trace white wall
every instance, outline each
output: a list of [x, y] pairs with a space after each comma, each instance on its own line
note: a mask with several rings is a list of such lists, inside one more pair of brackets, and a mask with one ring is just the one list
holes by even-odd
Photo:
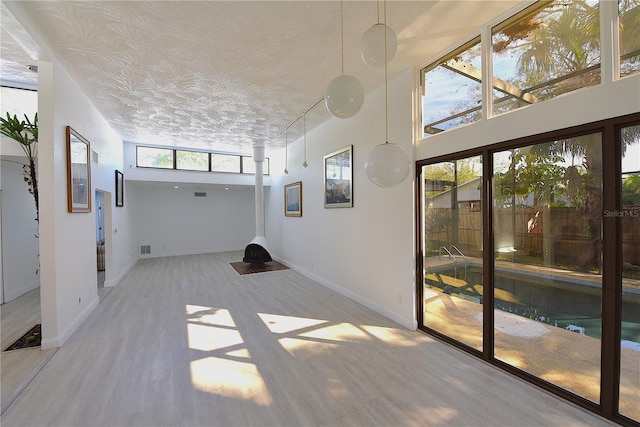
[[0, 166], [2, 178], [2, 245], [2, 256], [4, 296], [4, 302], [8, 302], [39, 286], [38, 265], [39, 240], [35, 237], [38, 231], [34, 198], [28, 191], [28, 187], [23, 178], [22, 164], [15, 162], [27, 162], [26, 157], [3, 156]]
[[[90, 193], [93, 197], [95, 188], [105, 192], [105, 199], [113, 204], [114, 182], [114, 169], [123, 167], [122, 140], [102, 117], [62, 66], [55, 62], [39, 61], [39, 146], [40, 218], [41, 298], [42, 302], [43, 348], [61, 346], [98, 303], [96, 269], [95, 215], [91, 213], [67, 213], [67, 180], [66, 139], [65, 126], [70, 126], [91, 142], [91, 149], [99, 153], [99, 165], [92, 165], [91, 175], [92, 189]], [[130, 216], [125, 208], [112, 208], [112, 214], [108, 221], [112, 228], [105, 230], [105, 239], [111, 250], [106, 253], [106, 268], [105, 285], [117, 283], [132, 266], [137, 259], [133, 250], [134, 235]]]
[[[28, 193], [28, 188], [23, 179], [21, 166], [13, 162], [28, 163], [19, 143], [7, 137], [0, 135], [0, 187], [3, 191], [4, 203], [2, 207], [2, 221], [5, 232], [2, 236], [2, 252], [3, 262], [0, 276], [5, 280], [0, 284], [3, 288], [4, 294], [0, 293], [0, 302], [8, 302], [39, 285], [39, 277], [35, 274], [38, 267], [38, 241], [35, 237], [37, 230], [35, 207], [33, 196]], [[0, 113], [4, 118], [8, 112], [12, 116], [16, 115], [19, 119], [24, 120], [25, 114], [32, 120], [37, 109], [37, 92], [33, 90], [24, 90], [2, 87], [0, 89], [2, 100], [0, 107]]]
[[[177, 189], [173, 188], [173, 183], [153, 184], [142, 182], [127, 182], [128, 187], [135, 192], [135, 197], [128, 197], [128, 203], [134, 205], [135, 213], [134, 221], [137, 226], [137, 249], [140, 254], [140, 245], [151, 245], [151, 255], [139, 255], [141, 258], [242, 250], [255, 237], [255, 223], [254, 190], [252, 186], [231, 187], [227, 190], [214, 186], [196, 186], [182, 185]], [[206, 197], [194, 197], [194, 191], [206, 192]]]
[[[413, 200], [412, 172], [402, 184], [393, 188], [379, 188], [366, 179], [364, 164], [369, 152], [377, 145], [385, 142], [384, 93], [382, 87], [375, 92], [367, 95], [362, 110], [350, 119], [332, 118], [307, 134], [307, 153], [308, 169], [302, 166], [302, 140], [291, 143], [288, 150], [290, 174], [275, 176], [270, 196], [265, 198], [267, 202], [266, 237], [273, 256], [311, 278], [387, 316], [408, 328], [416, 329], [414, 309], [414, 269]], [[324, 209], [323, 156], [351, 144], [353, 145], [354, 171], [353, 196], [354, 208]], [[408, 69], [389, 82], [389, 141], [401, 145], [412, 157], [412, 118], [414, 71]], [[303, 182], [303, 217], [285, 217], [283, 210], [283, 185], [298, 181]], [[281, 171], [273, 168], [272, 173]]]

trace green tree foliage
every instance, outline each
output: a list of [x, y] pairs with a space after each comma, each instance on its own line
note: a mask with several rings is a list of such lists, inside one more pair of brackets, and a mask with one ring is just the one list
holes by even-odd
[[513, 150], [511, 164], [506, 172], [494, 174], [494, 197], [502, 204], [511, 203], [514, 196], [517, 205], [524, 205], [526, 200], [530, 198], [533, 208], [543, 204], [558, 205], [562, 203], [560, 197], [566, 194], [565, 178], [566, 170], [562, 165], [564, 158], [548, 148], [550, 144], [540, 144], [535, 146]]
[[640, 206], [640, 174], [632, 174], [624, 179], [622, 187], [622, 206]]
[[475, 158], [468, 158], [466, 159], [462, 159], [455, 162], [443, 162], [436, 165], [429, 165], [424, 173], [425, 179], [434, 180], [447, 181], [454, 182], [455, 179], [458, 186], [473, 180], [479, 177], [481, 173], [477, 168], [478, 164]]
[[27, 158], [27, 164], [23, 164], [23, 170], [24, 180], [27, 184], [29, 193], [33, 195], [36, 208], [36, 221], [39, 221], [39, 202], [38, 187], [35, 162], [36, 162], [38, 150], [37, 144], [38, 140], [38, 117], [36, 113], [32, 122], [25, 113], [25, 120], [19, 120], [15, 114], [12, 118], [8, 112], [6, 119], [0, 116], [0, 133], [5, 136], [17, 141]]
[[620, 34], [620, 52], [622, 57], [621, 66], [621, 75], [625, 76], [640, 71], [640, 0], [619, 0]]
[[[527, 35], [525, 43], [518, 48], [523, 51], [518, 60], [518, 65], [524, 85], [528, 88], [558, 78], [567, 76], [577, 71], [600, 64], [599, 4], [591, 5], [585, 1], [572, 1], [570, 6], [554, 4], [541, 10], [536, 19], [541, 23]], [[571, 78], [562, 80], [556, 84], [543, 87], [538, 94], [542, 99], [598, 83], [601, 75], [597, 72], [580, 73]]]

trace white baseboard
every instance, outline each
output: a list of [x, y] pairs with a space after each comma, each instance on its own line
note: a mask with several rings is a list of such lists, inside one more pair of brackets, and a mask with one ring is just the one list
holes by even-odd
[[154, 253], [147, 255], [140, 255], [139, 259], [159, 258], [168, 257], [179, 256], [198, 255], [216, 253], [233, 252], [244, 251], [244, 247], [238, 249], [234, 248], [230, 248], [224, 249], [220, 248], [216, 249], [212, 249], [192, 251], [184, 251], [161, 253]]
[[4, 297], [5, 302], [9, 302], [34, 289], [40, 286], [40, 282], [38, 277], [34, 282], [24, 284], [15, 289], [7, 289], [5, 282]]
[[117, 285], [124, 277], [136, 264], [138, 260], [136, 260], [136, 261], [132, 263], [121, 272], [116, 278], [108, 280], [105, 280], [104, 285], [104, 287], [113, 287]]
[[348, 289], [317, 275], [279, 258], [272, 255], [273, 259], [285, 265], [303, 275], [338, 293], [396, 322], [410, 330], [417, 330], [417, 322], [415, 319], [407, 318], [389, 310], [365, 298], [361, 295], [355, 293]]
[[47, 339], [43, 339], [41, 343], [41, 349], [45, 350], [53, 348], [61, 347], [66, 341], [88, 317], [92, 312], [99, 304], [99, 300], [97, 295], [93, 301], [85, 307], [85, 308], [67, 329], [57, 337]]

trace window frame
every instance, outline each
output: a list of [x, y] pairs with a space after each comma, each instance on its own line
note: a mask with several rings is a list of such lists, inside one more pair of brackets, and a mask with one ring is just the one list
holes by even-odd
[[494, 357], [494, 318], [491, 312], [494, 308], [493, 217], [494, 209], [492, 203], [486, 203], [483, 212], [483, 227], [488, 231], [483, 233], [483, 274], [485, 291], [483, 336], [484, 343], [482, 352], [425, 326], [423, 309], [424, 255], [422, 247], [423, 235], [423, 191], [421, 179], [422, 166], [479, 155], [483, 158], [483, 179], [482, 192], [486, 200], [493, 200], [491, 182], [493, 175], [493, 154], [500, 151], [566, 138], [600, 132], [602, 136], [602, 186], [612, 190], [603, 192], [602, 210], [618, 210], [621, 187], [619, 180], [621, 169], [619, 141], [621, 128], [640, 124], [640, 112], [500, 142], [421, 160], [415, 161], [414, 202], [415, 210], [416, 296], [415, 303], [417, 326], [419, 330], [437, 338], [571, 402], [608, 419], [626, 426], [638, 426], [638, 422], [618, 413], [618, 406], [620, 379], [620, 332], [622, 317], [621, 303], [622, 299], [622, 244], [618, 236], [620, 225], [618, 221], [602, 218], [602, 322], [600, 388], [600, 402], [592, 402], [565, 389], [499, 360]]
[[[222, 152], [198, 150], [174, 147], [164, 147], [140, 144], [136, 144], [136, 168], [146, 169], [171, 170], [186, 172], [220, 173], [225, 174], [255, 174], [252, 172], [247, 172], [243, 170], [243, 165], [244, 159], [252, 159], [252, 156], [248, 155]], [[173, 157], [172, 166], [168, 167], [150, 166], [140, 165], [139, 160], [139, 148], [163, 150], [171, 151]], [[207, 170], [179, 168], [177, 164], [177, 152], [184, 152], [203, 153], [207, 154]], [[212, 155], [221, 155], [237, 157], [239, 165], [238, 172], [212, 170]], [[263, 175], [270, 175], [270, 166], [269, 159], [267, 156], [265, 159], [266, 166], [263, 170]]]
[[[426, 140], [436, 134], [425, 132], [425, 125], [430, 124], [423, 121], [424, 105], [421, 98], [425, 92], [425, 73], [457, 54], [476, 39], [480, 37], [482, 64], [482, 94], [481, 98], [482, 110], [481, 118], [474, 122], [444, 130], [445, 132], [469, 125], [478, 124], [478, 122], [489, 121], [500, 116], [529, 107], [529, 105], [496, 114], [493, 107], [493, 61], [492, 57], [493, 47], [493, 33], [526, 16], [532, 14], [550, 4], [552, 0], [542, 0], [536, 2], [518, 6], [501, 16], [487, 23], [465, 38], [466, 42], [461, 43], [457, 42], [436, 60], [431, 60], [418, 67], [416, 102], [417, 107], [415, 131], [417, 140]], [[600, 60], [596, 68], [600, 69], [599, 83], [555, 96], [551, 99], [572, 94], [582, 89], [608, 84], [615, 81], [639, 75], [637, 73], [621, 76], [620, 66], [621, 62], [621, 56], [619, 44], [619, 30], [618, 1], [612, 2], [599, 0], [599, 10], [600, 30], [599, 34]], [[490, 81], [484, 77], [489, 71], [492, 75]]]

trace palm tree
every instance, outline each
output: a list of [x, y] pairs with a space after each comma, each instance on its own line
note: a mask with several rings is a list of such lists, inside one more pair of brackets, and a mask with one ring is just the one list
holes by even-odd
[[590, 5], [585, 1], [575, 1], [569, 6], [559, 6], [554, 3], [540, 11], [535, 18], [540, 22], [539, 26], [528, 33], [525, 43], [518, 48], [523, 51], [518, 60], [518, 67], [526, 88], [539, 87], [537, 96], [542, 99], [548, 98], [580, 88], [599, 83], [600, 79], [599, 4]]
[[[518, 61], [519, 79], [523, 87], [534, 88], [538, 97], [544, 99], [584, 87], [600, 83], [599, 3], [575, 0], [569, 6], [553, 3], [539, 11], [534, 17], [530, 17], [522, 21], [530, 23], [511, 34], [507, 33], [504, 38], [518, 42], [512, 45], [521, 52]], [[549, 155], [582, 157], [584, 174], [579, 177], [585, 194], [585, 212], [588, 218], [588, 234], [593, 244], [594, 250], [588, 263], [599, 271], [600, 261], [602, 214], [602, 156], [600, 135], [588, 135], [580, 137], [556, 141], [545, 145]], [[633, 40], [632, 35], [640, 35], [640, 15], [638, 5], [634, 9], [628, 5], [620, 10], [621, 31], [627, 40]], [[623, 139], [623, 154], [629, 142], [637, 140], [637, 134]], [[501, 50], [507, 52], [510, 48], [508, 43], [501, 46]], [[640, 127], [634, 127], [630, 132], [640, 133]], [[638, 0], [625, 0], [625, 3], [639, 3]]]
[[620, 34], [621, 73], [622, 77], [640, 71], [640, 0], [619, 0]]

